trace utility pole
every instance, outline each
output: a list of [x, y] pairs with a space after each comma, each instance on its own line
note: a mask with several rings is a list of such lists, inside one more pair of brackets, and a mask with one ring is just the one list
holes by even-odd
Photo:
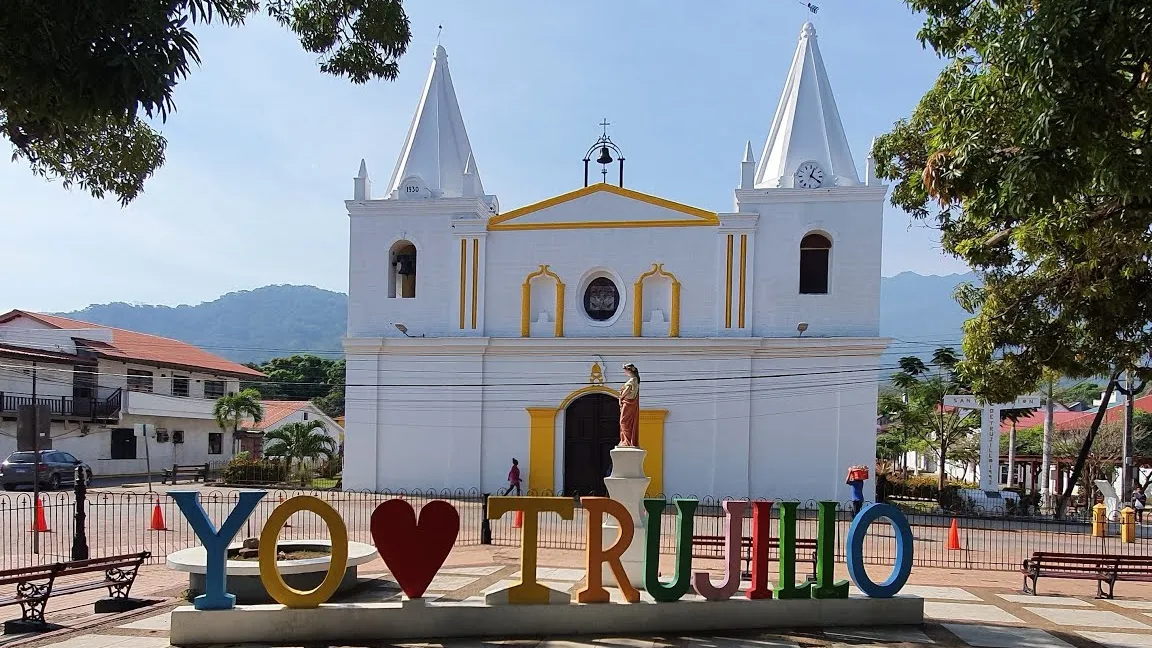
[[1041, 474], [1041, 505], [1044, 510], [1050, 510], [1051, 506], [1050, 470], [1052, 437], [1054, 414], [1054, 380], [1050, 379], [1047, 386], [1046, 403], [1046, 410], [1043, 428]]
[[1133, 458], [1132, 459], [1133, 436], [1133, 402], [1136, 391], [1133, 382], [1134, 378], [1132, 370], [1128, 369], [1125, 373], [1125, 387], [1121, 392], [1126, 397], [1124, 411], [1124, 430], [1122, 446], [1121, 485], [1119, 496], [1122, 503], [1124, 501], [1131, 487]]
[[32, 526], [33, 531], [32, 544], [33, 554], [39, 554], [39, 532], [36, 525], [36, 511], [40, 504], [40, 492], [39, 488], [40, 470], [39, 437], [38, 405], [37, 400], [37, 363], [32, 361], [32, 429], [34, 458], [33, 475], [33, 497]]

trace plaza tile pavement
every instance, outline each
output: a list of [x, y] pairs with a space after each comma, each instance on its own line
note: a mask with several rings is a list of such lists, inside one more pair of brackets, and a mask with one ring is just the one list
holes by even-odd
[[[692, 648], [877, 646], [963, 648], [1152, 648], [1152, 584], [1120, 583], [1116, 589], [1122, 600], [1094, 600], [1095, 582], [1040, 581], [1047, 594], [1039, 597], [1019, 595], [1019, 575], [1008, 572], [986, 572], [916, 569], [903, 593], [924, 597], [927, 622], [923, 627], [842, 628], [708, 636], [566, 638], [500, 641], [458, 640], [378, 645], [412, 648], [470, 648], [484, 645], [532, 648]], [[96, 616], [90, 604], [101, 594], [93, 592], [54, 599], [49, 608], [49, 620], [64, 627], [42, 635], [0, 636], [0, 648], [167, 648], [170, 610], [179, 604], [186, 583], [182, 576], [161, 566], [149, 566], [142, 571], [133, 594], [158, 601], [150, 607], [125, 614]], [[516, 549], [483, 547], [458, 549], [434, 581], [427, 597], [442, 600], [482, 600], [482, 593], [514, 583], [520, 577]], [[536, 578], [556, 589], [573, 592], [581, 585], [581, 555], [542, 549]], [[376, 561], [361, 568], [366, 582], [349, 600], [396, 600], [401, 595], [380, 561]], [[720, 569], [719, 561], [696, 561], [695, 568]], [[886, 569], [877, 568], [872, 577], [882, 578]], [[667, 574], [672, 572], [671, 560], [662, 569]]]

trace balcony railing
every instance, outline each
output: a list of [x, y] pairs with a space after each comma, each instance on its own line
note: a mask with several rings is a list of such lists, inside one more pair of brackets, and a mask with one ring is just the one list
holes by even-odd
[[105, 398], [45, 397], [17, 396], [0, 392], [0, 411], [7, 412], [17, 412], [21, 406], [36, 404], [48, 407], [52, 415], [59, 416], [98, 419], [103, 419], [116, 417], [121, 409], [122, 397], [122, 389], [117, 389]]

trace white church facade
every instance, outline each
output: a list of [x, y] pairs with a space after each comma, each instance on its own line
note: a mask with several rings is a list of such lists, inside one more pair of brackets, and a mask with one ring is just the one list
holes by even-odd
[[[504, 488], [512, 459], [518, 458], [526, 489], [572, 494], [600, 493], [619, 434], [616, 391], [625, 380], [621, 364], [633, 362], [641, 373], [640, 433], [650, 494], [847, 500], [844, 478], [848, 465], [874, 463], [878, 369], [887, 340], [878, 336], [882, 211], [886, 192], [868, 159], [861, 179], [847, 142], [812, 27], [805, 24], [765, 148], [757, 161], [746, 144], [731, 212], [717, 212], [672, 202], [629, 187], [618, 159], [609, 174], [552, 199], [506, 211], [482, 183], [449, 73], [446, 51], [438, 46], [420, 103], [388, 186], [376, 197], [363, 162], [349, 202], [350, 251], [344, 487], [349, 489]], [[620, 156], [606, 136], [589, 153], [594, 162]]]

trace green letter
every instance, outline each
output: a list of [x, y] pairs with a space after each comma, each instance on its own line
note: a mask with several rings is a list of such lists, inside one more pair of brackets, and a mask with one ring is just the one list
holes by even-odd
[[796, 545], [795, 547], [798, 502], [779, 502], [780, 509], [778, 557], [779, 565], [779, 576], [775, 595], [776, 599], [786, 599], [809, 598], [810, 580], [797, 585], [795, 579]]
[[644, 582], [646, 590], [656, 602], [673, 602], [679, 600], [689, 589], [691, 582], [692, 539], [693, 533], [693, 515], [698, 504], [698, 500], [680, 499], [673, 500], [677, 510], [676, 563], [673, 582], [666, 584], [659, 580], [659, 567], [661, 524], [661, 517], [666, 504], [663, 498], [645, 498], [643, 502], [647, 514], [644, 571]]
[[820, 501], [818, 505], [817, 570], [816, 582], [811, 588], [811, 597], [815, 599], [838, 598], [848, 598], [849, 584], [847, 580], [834, 582], [835, 565], [836, 515], [837, 501]]

